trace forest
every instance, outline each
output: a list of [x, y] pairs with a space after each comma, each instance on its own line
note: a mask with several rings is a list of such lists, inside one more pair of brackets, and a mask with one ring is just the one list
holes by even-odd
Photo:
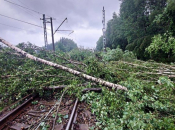
[[[103, 51], [102, 35], [97, 42], [95, 51], [83, 48], [78, 48], [76, 43], [72, 40], [67, 38], [62, 38], [55, 43], [56, 52], [52, 51], [52, 44], [49, 44], [47, 49], [44, 47], [39, 47], [30, 43], [20, 43], [15, 46], [11, 43], [7, 42], [6, 39], [0, 38], [3, 45], [0, 45], [0, 122], [4, 111], [10, 111], [16, 108], [21, 103], [13, 105], [15, 102], [22, 99], [27, 95], [31, 93], [37, 93], [42, 98], [52, 96], [57, 100], [62, 98], [64, 94], [70, 97], [78, 99], [80, 103], [85, 103], [86, 109], [90, 110], [90, 116], [95, 117], [93, 123], [89, 123], [87, 129], [92, 130], [175, 130], [175, 5], [175, 0], [121, 0], [120, 14], [113, 13], [113, 18], [107, 22], [105, 51]], [[68, 115], [62, 116], [57, 114], [55, 110], [52, 114], [53, 117], [58, 116], [56, 120], [57, 124], [64, 122]], [[40, 129], [45, 130], [50, 130], [50, 125], [46, 120], [42, 120]], [[102, 89], [99, 93], [93, 92], [81, 93], [86, 89]], [[55, 88], [63, 88], [59, 91], [55, 91]], [[38, 104], [37, 100], [31, 104]]]
[[[113, 18], [107, 22], [106, 37], [106, 43], [105, 47], [109, 47], [110, 49], [114, 49], [119, 46], [123, 51], [127, 50], [131, 51], [136, 55], [138, 59], [145, 60], [152, 59], [159, 62], [174, 62], [175, 56], [174, 58], [175, 48], [174, 50], [175, 42], [174, 38], [175, 34], [175, 15], [174, 17], [175, 11], [175, 0], [121, 0], [120, 12], [119, 14], [113, 13]], [[102, 38], [101, 36], [97, 42], [96, 50], [101, 51], [103, 46], [102, 42]]]

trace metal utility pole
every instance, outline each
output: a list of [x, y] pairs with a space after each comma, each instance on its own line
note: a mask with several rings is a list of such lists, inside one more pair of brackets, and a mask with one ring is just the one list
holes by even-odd
[[[43, 14], [43, 19], [39, 19], [42, 20], [43, 20], [44, 36], [45, 46], [46, 50], [47, 49], [48, 43], [47, 36], [47, 32], [46, 23], [51, 23], [51, 29], [52, 41], [53, 47], [53, 51], [55, 51], [54, 40], [53, 28], [53, 24], [52, 19], [53, 21], [52, 17], [48, 18], [47, 17], [46, 19], [45, 14]], [[51, 20], [49, 21], [47, 21], [47, 19]]]
[[104, 6], [102, 12], [103, 18], [102, 22], [103, 26], [103, 30], [102, 28], [103, 36], [103, 51], [105, 51], [106, 42], [106, 38], [105, 33], [106, 32], [105, 25], [105, 13]]
[[46, 22], [45, 14], [43, 14], [43, 19], [41, 19], [39, 20], [43, 20], [43, 24], [44, 32], [44, 36], [45, 48], [47, 49], [48, 42], [47, 39], [47, 35]]
[[[51, 25], [51, 31], [52, 39], [53, 51], [55, 51], [54, 38], [54, 34], [58, 31], [71, 31], [71, 33], [69, 35], [75, 31], [71, 30], [59, 30], [59, 29], [63, 23], [68, 19], [66, 17], [64, 20], [60, 25], [55, 31], [53, 34], [53, 21], [52, 23], [53, 18], [52, 17], [48, 18], [45, 18], [45, 14], [43, 14], [43, 19], [40, 20], [43, 20], [44, 36], [45, 46], [46, 50], [48, 45], [47, 38], [47, 32], [46, 23], [50, 23]], [[49, 21], [46, 20], [49, 19]]]
[[54, 38], [53, 29], [52, 16], [50, 19], [51, 27], [52, 40], [53, 50], [54, 51], [55, 51]]

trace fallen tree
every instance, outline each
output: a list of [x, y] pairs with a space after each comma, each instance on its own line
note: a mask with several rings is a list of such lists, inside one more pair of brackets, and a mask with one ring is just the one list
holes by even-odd
[[34, 56], [22, 50], [17, 47], [16, 47], [8, 42], [1, 38], [0, 37], [0, 42], [4, 43], [6, 45], [12, 49], [23, 55], [28, 58], [35, 61], [40, 62], [47, 65], [51, 66], [57, 69], [60, 69], [75, 75], [83, 78], [94, 82], [105, 86], [108, 87], [120, 90], [123, 90], [127, 91], [127, 88], [121, 85], [112, 83], [110, 82], [108, 82], [99, 78], [96, 78], [92, 76], [82, 73], [78, 71], [64, 66], [48, 61]]

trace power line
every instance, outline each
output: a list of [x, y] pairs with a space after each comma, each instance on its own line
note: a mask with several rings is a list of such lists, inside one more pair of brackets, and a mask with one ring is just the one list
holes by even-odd
[[[11, 18], [11, 17], [0, 14], [2, 16], [12, 19], [22, 22], [32, 25], [34, 25], [35, 27], [35, 24], [30, 23], [20, 20], [13, 18]], [[16, 27], [2, 23], [0, 23], [1, 25], [8, 26], [14, 28], [20, 29], [23, 30], [28, 31], [28, 30]], [[73, 31], [71, 30], [57, 30], [60, 31]], [[36, 25], [38, 27], [44, 28], [42, 26]], [[57, 32], [57, 33], [62, 34], [62, 33]], [[45, 28], [48, 30], [51, 30], [49, 29]]]
[[69, 33], [68, 36], [73, 33], [75, 32], [73, 31]]
[[[48, 15], [44, 13], [42, 13], [38, 11], [31, 9], [27, 7], [24, 7], [27, 6], [25, 4], [19, 0], [18, 1], [24, 5], [25, 5], [26, 6], [24, 6], [18, 4], [7, 0], [3, 0], [9, 3], [20, 7], [34, 12], [38, 14], [44, 14], [49, 17], [51, 17], [51, 16]], [[57, 19], [52, 17], [53, 18], [51, 19], [55, 20], [59, 22]]]
[[20, 3], [27, 7], [27, 5], [22, 2], [23, 1], [18, 0]]
[[[25, 12], [38, 19], [38, 16], [41, 14], [37, 14], [34, 12], [30, 12], [32, 11], [27, 10], [24, 8], [22, 8]], [[28, 9], [28, 6], [24, 4], [24, 3], [19, 0], [17, 1], [22, 4], [22, 5], [27, 7]], [[17, 7], [20, 8], [21, 10], [21, 7]]]
[[20, 28], [9, 25], [1, 23], [0, 24], [2, 25], [10, 27], [19, 29], [27, 31], [27, 30]]
[[72, 30], [56, 30], [59, 31], [74, 31]]
[[[29, 8], [15, 3], [7, 0], [3, 0], [9, 3], [20, 7], [34, 12], [38, 14], [44, 14], [40, 12]], [[45, 16], [52, 17], [48, 15], [47, 15]]]
[[5, 1], [12, 4], [20, 7], [23, 8], [27, 9], [36, 13], [41, 14], [43, 14], [39, 12], [32, 9], [30, 9], [21, 5], [14, 3], [10, 1], [4, 0]]
[[[42, 26], [31, 23], [21, 20], [14, 18], [1, 14], [0, 15], [1, 16], [11, 19], [21, 22], [31, 25], [38, 27], [43, 28]], [[73, 30], [56, 30], [54, 34], [58, 31], [72, 31], [73, 33]], [[47, 28], [46, 28], [48, 30], [52, 30]], [[11, 25], [7, 25], [5, 26], [9, 26]], [[16, 28], [18, 27], [13, 27], [15, 28]], [[14, 26], [10, 26], [12, 27]], [[19, 27], [18, 29], [20, 29]], [[1, 24], [2, 24], [2, 23], [1, 22]], [[4, 23], [4, 25], [5, 25], [5, 24]], [[60, 26], [59, 25], [59, 27], [60, 27]], [[58, 27], [58, 29], [59, 29], [59, 28]], [[24, 29], [23, 28], [23, 30], [24, 30]]]
[[[42, 28], [44, 27], [31, 23], [21, 20], [14, 18], [1, 14], [0, 15], [1, 16], [11, 19], [21, 22], [31, 25]], [[50, 30], [49, 28], [48, 30]]]
[[[22, 11], [23, 11], [29, 15], [35, 18], [39, 19], [38, 15], [33, 13], [33, 12], [30, 11], [19, 7], [16, 8], [18, 8]], [[36, 17], [36, 15], [37, 15], [37, 16]]]
[[[9, 25], [1, 23], [0, 24], [0, 25], [7, 26], [12, 28], [21, 29], [19, 30], [30, 31], [28, 30], [16, 27]], [[41, 35], [43, 35], [42, 33]]]
[[[12, 28], [21, 29], [19, 30], [30, 31], [22, 28], [21, 28], [9, 25], [2, 23], [0, 23], [0, 25], [7, 26]], [[63, 34], [59, 32], [58, 32], [56, 33]], [[64, 30], [59, 30], [62, 31]], [[71, 29], [70, 31], [72, 31]], [[42, 35], [43, 35], [43, 34], [42, 33]]]

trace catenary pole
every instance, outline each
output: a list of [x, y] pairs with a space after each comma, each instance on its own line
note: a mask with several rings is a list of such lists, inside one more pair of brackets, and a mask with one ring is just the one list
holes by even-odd
[[52, 39], [53, 51], [55, 51], [54, 39], [53, 28], [52, 17], [50, 17], [51, 27], [51, 31]]
[[105, 52], [106, 41], [105, 30], [105, 11], [104, 6], [102, 12], [103, 18], [102, 22], [103, 26], [103, 30], [102, 28], [103, 36], [103, 51]]

